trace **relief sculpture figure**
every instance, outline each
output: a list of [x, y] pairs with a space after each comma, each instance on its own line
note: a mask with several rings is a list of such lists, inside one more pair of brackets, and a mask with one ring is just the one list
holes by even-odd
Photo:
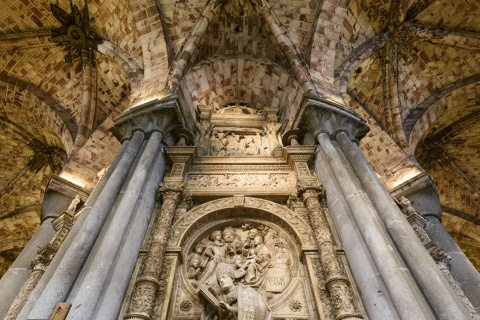
[[228, 226], [211, 231], [209, 236], [199, 240], [193, 246], [186, 258], [185, 271], [186, 278], [195, 289], [205, 308], [204, 319], [218, 320], [222, 319], [270, 319], [270, 312], [266, 301], [273, 299], [283, 292], [292, 279], [291, 275], [292, 257], [286, 240], [280, 236], [277, 231], [261, 224], [251, 223], [245, 223], [240, 226]]
[[216, 278], [221, 291], [217, 292], [211, 292], [200, 291], [200, 295], [204, 296], [210, 305], [209, 312], [206, 318], [208, 320], [235, 320], [239, 319], [246, 320], [271, 320], [271, 311], [264, 299], [259, 293], [250, 287], [240, 284], [234, 285], [235, 271], [231, 265], [224, 263], [218, 263], [216, 270]]
[[250, 252], [246, 259], [247, 268], [246, 273], [244, 280], [244, 283], [250, 285], [254, 287], [262, 287], [267, 271], [270, 266], [271, 259], [271, 255], [267, 247], [264, 243], [263, 237], [261, 233], [257, 233], [254, 237], [253, 242], [254, 246], [250, 250]]
[[204, 252], [204, 256], [206, 257], [208, 261], [206, 264], [204, 271], [199, 280], [207, 283], [211, 285], [215, 282], [215, 271], [217, 264], [224, 261], [225, 251], [224, 242], [222, 238], [222, 233], [219, 229], [212, 232], [209, 238], [211, 240], [208, 244]]

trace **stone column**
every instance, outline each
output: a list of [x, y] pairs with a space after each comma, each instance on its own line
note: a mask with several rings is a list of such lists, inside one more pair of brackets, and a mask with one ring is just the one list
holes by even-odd
[[[168, 133], [181, 126], [177, 118], [178, 106], [175, 99], [167, 98], [160, 101], [156, 101], [127, 110], [116, 120], [116, 125], [112, 130], [116, 136], [128, 144], [112, 174], [109, 178], [92, 207], [87, 218], [79, 229], [66, 252], [29, 315], [29, 319], [47, 319], [58, 302], [72, 301], [73, 305], [67, 318], [88, 319], [94, 310], [102, 290], [109, 283], [108, 273], [121, 242], [131, 240], [123, 238], [123, 232], [127, 226], [143, 187], [153, 175], [147, 175], [156, 158], [164, 156], [158, 152], [162, 148], [161, 141]], [[143, 238], [145, 230], [137, 236]], [[129, 278], [131, 274], [124, 273], [124, 277]]]
[[24, 284], [22, 288], [12, 304], [3, 320], [12, 320], [17, 319], [19, 313], [22, 309], [29, 297], [31, 293], [36, 286], [43, 275], [46, 268], [49, 264], [56, 253], [59, 247], [63, 242], [74, 224], [76, 211], [81, 201], [81, 196], [77, 194], [68, 207], [66, 211], [54, 221], [54, 224], [58, 230], [53, 238], [44, 246], [40, 248], [34, 261], [32, 261], [33, 270], [28, 280]]
[[411, 202], [417, 212], [427, 219], [425, 230], [430, 239], [439, 244], [440, 246], [451, 259], [449, 263], [451, 274], [473, 306], [478, 314], [480, 314], [480, 274], [471, 263], [446, 230], [441, 222], [442, 209], [439, 197], [431, 179], [426, 172], [413, 178], [396, 188], [392, 193], [395, 197], [406, 196]]
[[[434, 260], [424, 258], [427, 252], [421, 242], [411, 240], [417, 238], [415, 233], [390, 195], [383, 184], [376, 175], [373, 169], [359, 149], [355, 142], [352, 141], [345, 132], [339, 132], [336, 136], [339, 145], [352, 167], [362, 186], [366, 191], [376, 208], [386, 228], [406, 262], [425, 296], [435, 313], [439, 317], [444, 314], [451, 314], [453, 317], [453, 305], [460, 305], [457, 297], [453, 289], [443, 275], [440, 269], [436, 268], [436, 264]], [[463, 308], [458, 308], [457, 312], [461, 312]], [[480, 294], [480, 287], [478, 291]]]
[[343, 273], [337, 258], [336, 252], [327, 223], [320, 208], [320, 203], [318, 198], [322, 190], [320, 186], [314, 187], [313, 186], [300, 188], [301, 195], [309, 214], [310, 224], [314, 232], [315, 241], [320, 254], [320, 259], [325, 278], [325, 285], [329, 293], [330, 301], [335, 313], [335, 319], [363, 319], [363, 317], [357, 312], [352, 300], [350, 284], [348, 280]]
[[[429, 307], [407, 269], [405, 269], [402, 258], [397, 252], [376, 210], [368, 196], [359, 184], [350, 165], [333, 139], [338, 132], [345, 131], [354, 139], [363, 137], [368, 130], [364, 120], [353, 112], [341, 106], [332, 104], [315, 98], [306, 97], [305, 102], [305, 113], [301, 125], [309, 131], [313, 133], [318, 144], [318, 152], [327, 163], [317, 163], [320, 158], [316, 158], [316, 168], [323, 166], [330, 170], [334, 180], [328, 182], [336, 184], [343, 197], [361, 236], [364, 240], [373, 261], [378, 270], [396, 310], [401, 318], [410, 319], [432, 319], [433, 316]], [[316, 172], [320, 181], [324, 178]], [[459, 313], [454, 313], [456, 317], [452, 318], [458, 318]], [[345, 247], [346, 252], [351, 248]], [[352, 266], [353, 270], [358, 266]]]
[[164, 187], [162, 188], [163, 202], [158, 220], [155, 226], [155, 230], [150, 248], [147, 255], [144, 268], [137, 280], [135, 286], [134, 294], [132, 297], [130, 306], [125, 319], [152, 319], [156, 295], [159, 286], [160, 274], [164, 258], [166, 246], [170, 232], [174, 215], [182, 193], [182, 189], [178, 187]]
[[378, 269], [360, 232], [336, 179], [334, 174], [327, 164], [328, 162], [321, 152], [317, 151], [315, 158], [315, 170], [319, 178], [325, 186], [327, 202], [331, 216], [339, 236], [357, 286], [368, 315], [372, 319], [401, 319], [397, 311], [393, 302], [393, 298], [387, 289]]
[[56, 230], [52, 224], [53, 220], [66, 210], [76, 193], [79, 193], [86, 197], [85, 191], [53, 174], [45, 193], [41, 211], [41, 225], [34, 235], [12, 265], [0, 280], [0, 295], [2, 303], [0, 303], [0, 318], [4, 317], [13, 301], [32, 272], [32, 261], [36, 258], [38, 250], [49, 242], [55, 234]]
[[165, 160], [163, 156], [164, 151], [163, 147], [149, 175], [153, 175], [145, 186], [134, 208], [135, 215], [130, 218], [129, 225], [124, 237], [130, 240], [121, 245], [116, 255], [115, 260], [110, 269], [109, 274], [110, 281], [104, 287], [92, 317], [94, 319], [113, 319], [117, 317], [122, 305], [124, 296], [131, 280], [123, 275], [127, 274], [131, 274], [134, 270], [138, 254], [141, 248], [144, 239], [143, 235], [147, 229], [154, 209], [158, 190], [158, 182], [165, 173]]
[[18, 316], [18, 319], [26, 319], [48, 283], [65, 254], [69, 251], [70, 245], [86, 219], [95, 203], [105, 187], [107, 182], [114, 172], [124, 155], [128, 147], [129, 141], [127, 140], [122, 145], [112, 162], [108, 167], [105, 173], [96, 186], [88, 198], [76, 222], [61, 246], [50, 263], [48, 267], [30, 295], [28, 300], [25, 304]]

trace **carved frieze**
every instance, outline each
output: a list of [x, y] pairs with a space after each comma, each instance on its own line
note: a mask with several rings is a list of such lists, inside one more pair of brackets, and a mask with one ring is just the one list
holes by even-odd
[[192, 189], [201, 188], [239, 188], [243, 187], [256, 188], [286, 188], [295, 186], [295, 177], [291, 174], [248, 174], [234, 174], [212, 175], [190, 175], [187, 187]]

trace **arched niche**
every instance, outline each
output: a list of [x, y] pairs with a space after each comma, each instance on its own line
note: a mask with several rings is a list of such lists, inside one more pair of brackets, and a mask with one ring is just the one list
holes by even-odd
[[[173, 247], [185, 247], [187, 240], [202, 224], [226, 218], [257, 218], [261, 217], [266, 221], [272, 222], [282, 228], [289, 233], [300, 249], [299, 255], [304, 250], [312, 250], [315, 245], [310, 226], [305, 221], [292, 211], [286, 207], [270, 201], [258, 198], [238, 196], [230, 197], [213, 200], [196, 207], [182, 215], [174, 224], [172, 228], [172, 235], [169, 240], [168, 246]], [[186, 257], [182, 250], [182, 258]]]
[[[307, 223], [294, 212], [283, 206], [267, 200], [251, 197], [235, 196], [215, 200], [202, 204], [183, 214], [175, 223], [172, 228], [168, 251], [178, 253], [181, 257], [181, 261], [175, 272], [177, 276], [177, 292], [171, 313], [174, 318], [189, 315], [194, 317], [204, 310], [198, 294], [198, 289], [193, 283], [197, 281], [205, 283], [210, 279], [213, 285], [214, 274], [210, 278], [204, 274], [207, 268], [200, 270], [204, 277], [190, 277], [189, 270], [192, 255], [196, 255], [194, 249], [201, 243], [202, 245], [212, 240], [208, 237], [214, 232], [224, 232], [228, 229], [234, 229], [243, 250], [249, 240], [248, 236], [253, 229], [256, 233], [263, 232], [263, 240], [271, 255], [271, 264], [265, 275], [265, 280], [262, 286], [258, 287], [251, 283], [245, 282], [247, 275], [241, 275], [238, 280], [239, 284], [251, 286], [262, 294], [272, 311], [283, 313], [291, 311], [289, 305], [291, 301], [302, 301], [305, 307], [310, 293], [305, 276], [305, 269], [302, 261], [305, 252], [316, 251], [310, 229]], [[186, 301], [193, 301], [191, 310], [182, 313], [182, 305], [185, 306]], [[236, 256], [243, 256], [243, 264], [247, 259], [247, 253], [237, 251]], [[303, 307], [304, 316], [308, 316], [308, 309]], [[289, 267], [287, 271], [282, 267], [282, 263]], [[206, 263], [210, 264], [211, 260], [206, 259]], [[276, 264], [282, 258], [286, 259]]]

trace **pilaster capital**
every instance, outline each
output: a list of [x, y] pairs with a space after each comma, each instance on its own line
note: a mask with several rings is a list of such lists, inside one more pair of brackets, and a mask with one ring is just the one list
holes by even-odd
[[164, 200], [167, 198], [174, 200], [175, 202], [179, 202], [182, 195], [183, 195], [184, 187], [183, 183], [172, 183], [164, 182], [160, 184], [159, 189], [160, 195]]
[[171, 131], [185, 127], [181, 115], [180, 110], [176, 96], [169, 96], [159, 100], [154, 100], [149, 102], [129, 109], [125, 111], [116, 119], [115, 124], [110, 130], [115, 137], [120, 141], [127, 140], [131, 138], [134, 132], [139, 131], [143, 132], [148, 136], [154, 132], [160, 132], [163, 138]]
[[333, 137], [340, 132], [345, 132], [351, 140], [361, 140], [369, 130], [369, 128], [366, 124], [366, 120], [354, 112], [354, 111], [343, 106], [321, 98], [312, 96], [305, 96], [303, 102], [304, 113], [298, 127], [304, 130], [311, 132], [316, 137], [321, 133], [326, 133]]
[[311, 198], [316, 198], [318, 201], [318, 197], [323, 194], [324, 190], [323, 185], [315, 179], [316, 180], [309, 181], [305, 181], [297, 185], [298, 195], [304, 202]]

